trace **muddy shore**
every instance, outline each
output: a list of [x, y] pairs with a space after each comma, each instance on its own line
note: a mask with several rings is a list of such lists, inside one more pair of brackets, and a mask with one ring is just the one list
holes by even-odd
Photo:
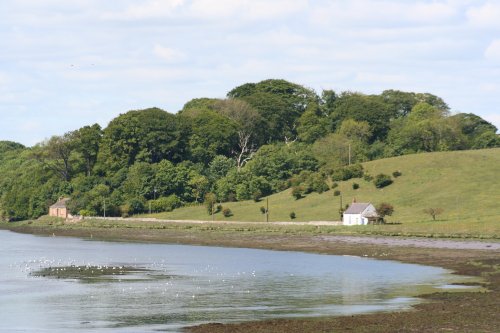
[[201, 333], [224, 332], [288, 332], [426, 332], [500, 332], [500, 251], [498, 242], [460, 241], [383, 237], [368, 237], [277, 233], [273, 234], [257, 233], [229, 230], [211, 230], [124, 228], [91, 228], [77, 225], [70, 228], [42, 225], [6, 225], [0, 227], [18, 232], [54, 236], [67, 236], [89, 238], [100, 240], [187, 244], [255, 248], [277, 250], [289, 250], [342, 255], [351, 255], [443, 267], [451, 270], [457, 274], [482, 277], [481, 285], [486, 288], [488, 292], [442, 292], [421, 296], [425, 302], [415, 306], [412, 311], [380, 313], [359, 315], [308, 319], [280, 319], [233, 324], [224, 324], [214, 323], [188, 328], [187, 332]]

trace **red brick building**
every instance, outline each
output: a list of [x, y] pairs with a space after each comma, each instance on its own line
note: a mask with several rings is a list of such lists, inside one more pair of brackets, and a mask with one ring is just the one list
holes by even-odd
[[60, 198], [58, 201], [49, 208], [49, 216], [51, 216], [63, 218], [72, 218], [72, 216], [69, 212], [69, 210], [66, 206], [66, 203], [71, 199], [67, 198]]

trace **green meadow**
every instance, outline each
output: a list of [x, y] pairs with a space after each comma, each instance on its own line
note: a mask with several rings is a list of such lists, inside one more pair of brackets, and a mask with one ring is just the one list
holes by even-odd
[[[320, 194], [312, 193], [297, 200], [292, 196], [290, 189], [265, 198], [258, 202], [251, 201], [220, 203], [225, 208], [229, 208], [233, 215], [227, 218], [220, 212], [211, 217], [204, 205], [184, 207], [171, 212], [148, 215], [156, 218], [180, 220], [202, 220], [264, 222], [266, 218], [259, 208], [269, 206], [269, 221], [340, 221], [339, 208], [348, 204], [354, 199], [358, 202], [370, 202], [376, 205], [385, 202], [392, 204], [395, 210], [393, 215], [386, 218], [389, 225], [379, 226], [370, 226], [370, 228], [391, 231], [448, 234], [475, 234], [500, 235], [500, 148], [480, 150], [426, 153], [402, 156], [363, 163], [365, 173], [374, 176], [380, 173], [391, 175], [394, 180], [393, 184], [378, 190], [372, 182], [359, 178], [338, 182], [336, 189], [342, 194], [335, 196], [333, 189]], [[443, 211], [435, 220], [423, 211], [429, 208], [439, 208]], [[399, 171], [402, 175], [396, 178], [392, 176], [393, 171]], [[291, 211], [295, 213], [296, 218], [292, 220], [290, 216]], [[358, 189], [353, 189], [354, 182], [360, 185]]]

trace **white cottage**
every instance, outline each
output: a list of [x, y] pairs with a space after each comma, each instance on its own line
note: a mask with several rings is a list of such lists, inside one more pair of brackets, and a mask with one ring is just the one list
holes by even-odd
[[373, 223], [378, 219], [378, 215], [374, 206], [370, 203], [359, 203], [353, 202], [343, 214], [343, 225], [365, 225]]

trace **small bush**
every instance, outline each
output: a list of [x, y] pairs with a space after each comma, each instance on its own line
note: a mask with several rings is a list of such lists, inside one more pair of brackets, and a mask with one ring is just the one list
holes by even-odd
[[95, 211], [84, 209], [83, 209], [79, 211], [79, 215], [82, 216], [86, 217], [89, 216], [95, 216], [97, 215]]
[[338, 183], [336, 182], [334, 182], [331, 187], [333, 189], [338, 187]]
[[233, 214], [231, 210], [232, 209], [227, 208], [223, 208], [222, 212], [224, 217], [229, 217], [233, 216]]
[[292, 219], [292, 220], [296, 218], [296, 216], [295, 212], [291, 212], [290, 215], [289, 213], [290, 219]]
[[297, 200], [302, 198], [303, 196], [303, 188], [299, 186], [296, 186], [292, 188], [292, 196]]
[[252, 193], [252, 200], [253, 198], [254, 202], [258, 202], [260, 201], [262, 196], [262, 192], [259, 190], [257, 190]]
[[342, 193], [338, 190], [335, 190], [333, 193], [334, 196], [338, 196]]
[[260, 212], [263, 214], [267, 213], [266, 212], [266, 208], [263, 206], [260, 207]]
[[335, 181], [344, 181], [348, 180], [352, 178], [360, 178], [362, 177], [364, 173], [363, 168], [361, 164], [356, 164], [348, 166], [333, 171], [331, 175], [332, 179]]
[[382, 188], [387, 186], [393, 183], [393, 182], [390, 176], [388, 175], [383, 174], [379, 174], [375, 177], [374, 181], [375, 187], [378, 188]]
[[402, 175], [403, 174], [399, 171], [394, 171], [392, 174], [394, 178], [396, 178]]
[[363, 177], [364, 180], [368, 182], [369, 182], [373, 181], [373, 177], [371, 175], [367, 174], [366, 173]]
[[379, 222], [384, 223], [385, 223], [385, 216], [390, 216], [392, 215], [394, 211], [394, 207], [391, 204], [383, 202], [376, 207], [377, 214], [379, 215]]
[[227, 197], [227, 201], [232, 202], [233, 202], [237, 201], [236, 194], [232, 192], [228, 194]]
[[215, 208], [215, 212], [213, 213], [217, 213], [221, 211], [222, 210], [222, 206], [221, 204], [217, 204]]
[[129, 217], [130, 206], [128, 204], [124, 204], [119, 207], [121, 217], [125, 218]]
[[153, 211], [158, 212], [168, 212], [173, 210], [179, 207], [183, 204], [182, 203], [179, 197], [178, 197], [174, 194], [171, 195], [167, 197], [161, 197], [155, 200], [151, 200], [151, 207]]
[[132, 198], [134, 199], [130, 199], [127, 203], [129, 207], [129, 214], [136, 214], [144, 212], [144, 202], [139, 198]]
[[206, 208], [209, 215], [212, 215], [214, 208], [217, 198], [215, 194], [211, 192], [210, 192], [205, 195], [204, 202]]
[[353, 183], [352, 186], [353, 189], [356, 190], [360, 188], [358, 187], [360, 187], [358, 183]]

